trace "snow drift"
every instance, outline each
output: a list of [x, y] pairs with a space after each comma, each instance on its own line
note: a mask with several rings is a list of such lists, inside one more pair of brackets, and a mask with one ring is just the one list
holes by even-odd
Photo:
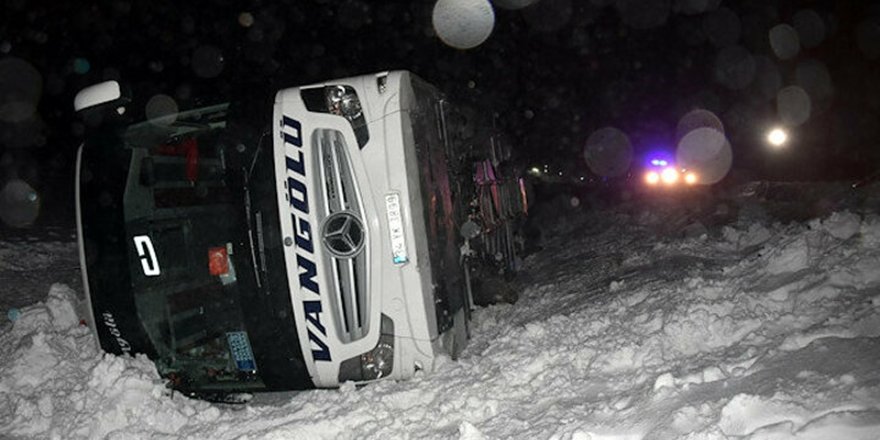
[[152, 439], [425, 438], [488, 439], [500, 438], [585, 439], [880, 439], [880, 246], [880, 217], [873, 213], [842, 211], [809, 221], [784, 224], [742, 212], [737, 221], [684, 239], [661, 234], [620, 210], [572, 216], [545, 241], [543, 251], [529, 257], [520, 302], [477, 310], [472, 341], [459, 361], [440, 360], [434, 372], [406, 382], [381, 382], [368, 386], [260, 396], [247, 406], [224, 406], [188, 399], [167, 390], [148, 358], [102, 355], [81, 319], [77, 294], [64, 284], [53, 285], [44, 301], [22, 309], [21, 317], [4, 325], [0, 338], [0, 437], [79, 439]]

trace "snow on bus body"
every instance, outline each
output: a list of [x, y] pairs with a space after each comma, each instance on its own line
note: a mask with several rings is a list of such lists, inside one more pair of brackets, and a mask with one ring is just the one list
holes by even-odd
[[[347, 380], [369, 380], [386, 376], [397, 379], [409, 378], [418, 370], [431, 369], [434, 359], [445, 352], [456, 356], [466, 343], [464, 280], [447, 290], [443, 278], [460, 279], [460, 268], [454, 265], [451, 269], [459, 274], [439, 273], [441, 255], [432, 255], [424, 200], [430, 196], [420, 179], [420, 169], [426, 166], [416, 143], [439, 147], [422, 138], [417, 118], [438, 108], [418, 108], [416, 92], [435, 94], [422, 99], [439, 100], [435, 90], [408, 72], [399, 71], [330, 81], [326, 83], [283, 90], [277, 94], [274, 108], [276, 172], [279, 183], [280, 218], [292, 300], [301, 344], [309, 371], [316, 386], [335, 386]], [[436, 131], [436, 124], [424, 127]]]

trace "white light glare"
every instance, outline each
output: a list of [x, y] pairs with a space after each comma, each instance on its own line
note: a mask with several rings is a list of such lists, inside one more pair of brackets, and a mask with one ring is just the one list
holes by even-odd
[[679, 177], [679, 173], [675, 168], [669, 167], [663, 170], [661, 174], [661, 178], [664, 183], [670, 185], [676, 183]]
[[646, 183], [649, 185], [654, 185], [658, 184], [660, 180], [660, 176], [657, 172], [653, 171], [649, 171], [651, 172], [646, 173], [645, 178]]
[[767, 138], [768, 142], [772, 145], [778, 147], [782, 146], [787, 142], [788, 138], [788, 134], [784, 129], [780, 128], [774, 128], [768, 133]]

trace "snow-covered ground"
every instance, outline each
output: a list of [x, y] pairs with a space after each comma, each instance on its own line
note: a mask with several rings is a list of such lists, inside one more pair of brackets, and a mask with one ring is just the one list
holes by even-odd
[[[43, 300], [21, 309], [21, 317], [0, 326], [0, 438], [67, 439], [314, 439], [318, 438], [587, 439], [880, 439], [880, 218], [876, 199], [864, 199], [847, 209], [824, 210], [817, 218], [793, 222], [773, 215], [773, 201], [723, 206], [725, 222], [671, 226], [675, 208], [647, 211], [631, 206], [569, 215], [548, 232], [541, 251], [528, 257], [519, 302], [477, 310], [473, 339], [459, 361], [438, 361], [434, 372], [406, 381], [260, 397], [247, 406], [222, 406], [168, 394], [150, 362], [145, 357], [125, 358], [99, 354], [87, 328], [81, 325], [77, 292], [62, 282], [36, 293]], [[42, 241], [0, 244], [3, 295], [15, 288], [15, 274], [24, 264], [40, 264], [45, 254], [63, 254], [57, 265], [68, 265], [74, 243], [55, 244], [50, 253]], [[54, 280], [67, 282], [61, 270]]]

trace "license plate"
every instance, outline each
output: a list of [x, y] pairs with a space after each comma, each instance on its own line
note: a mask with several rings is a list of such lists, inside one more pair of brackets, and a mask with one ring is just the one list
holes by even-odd
[[256, 372], [256, 365], [252, 350], [246, 332], [227, 332], [226, 335], [231, 354], [239, 371], [248, 372]]
[[392, 254], [392, 260], [394, 264], [402, 264], [408, 262], [408, 256], [406, 247], [406, 243], [403, 226], [403, 221], [401, 213], [400, 199], [397, 193], [385, 195], [386, 211], [388, 221]]

